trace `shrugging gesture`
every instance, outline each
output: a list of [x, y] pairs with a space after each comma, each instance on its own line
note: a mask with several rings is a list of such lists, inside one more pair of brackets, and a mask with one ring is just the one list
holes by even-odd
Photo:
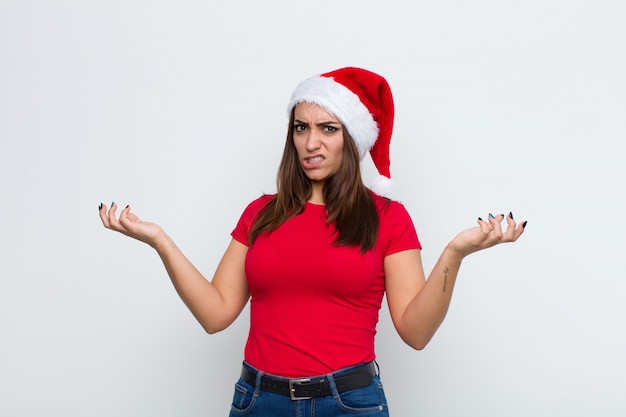
[[153, 247], [156, 247], [158, 240], [166, 239], [166, 235], [160, 226], [154, 223], [142, 221], [131, 211], [130, 206], [126, 206], [121, 212], [118, 219], [116, 216], [117, 205], [113, 202], [109, 210], [105, 204], [100, 204], [99, 209], [99, 214], [102, 222], [105, 228], [118, 232], [148, 244]]
[[[514, 242], [521, 236], [525, 229], [527, 222], [523, 222], [518, 226], [514, 220], [512, 211], [506, 216], [502, 214], [495, 216], [489, 213], [488, 220], [478, 217], [478, 226], [464, 231], [457, 235], [449, 244], [450, 249], [457, 251], [460, 257], [464, 257], [470, 254], [496, 245], [501, 243]], [[506, 218], [506, 229], [502, 230], [502, 221]]]
[[[423, 349], [432, 338], [447, 314], [457, 276], [463, 259], [470, 254], [503, 243], [516, 241], [524, 232], [527, 222], [517, 225], [511, 212], [506, 216], [502, 214], [495, 216], [489, 213], [488, 220], [478, 219], [478, 226], [465, 230], [452, 239], [445, 248], [426, 281], [424, 274], [420, 254], [418, 250], [402, 252], [389, 256], [385, 260], [386, 285], [387, 297], [392, 319], [397, 330], [404, 341], [415, 349]], [[502, 221], [506, 218], [507, 224], [506, 230], [502, 230]]]
[[[478, 225], [460, 233], [447, 244], [427, 278], [423, 269], [420, 240], [405, 206], [386, 197], [391, 188], [389, 149], [394, 120], [394, 104], [388, 82], [378, 74], [359, 68], [347, 67], [311, 77], [298, 84], [288, 103], [288, 130], [278, 173], [276, 195], [263, 195], [251, 202], [243, 211], [231, 234], [232, 238], [210, 282], [189, 261], [159, 225], [141, 220], [127, 205], [116, 217], [117, 205], [99, 205], [99, 216], [105, 227], [151, 245], [157, 251], [179, 295], [206, 331], [212, 334], [229, 326], [250, 300], [250, 326], [242, 370], [232, 402], [231, 417], [245, 415], [249, 417], [293, 415], [293, 409], [307, 409], [319, 416], [373, 415], [384, 417], [389, 415], [375, 360], [374, 342], [381, 300], [386, 296], [391, 318], [400, 337], [410, 346], [420, 350], [428, 344], [447, 314], [457, 275], [463, 259], [470, 254], [503, 243], [516, 241], [522, 234], [527, 223], [516, 224], [512, 214], [478, 218]], [[369, 153], [379, 175], [368, 188], [361, 177], [360, 162]]]
[[248, 300], [249, 294], [244, 271], [244, 263], [247, 246], [232, 240], [217, 268], [211, 282], [206, 279], [184, 255], [160, 226], [154, 223], [143, 221], [131, 211], [130, 205], [123, 209], [117, 219], [116, 214], [117, 204], [113, 203], [108, 211], [106, 205], [100, 203], [99, 212], [103, 225], [108, 228], [148, 244], [155, 249], [162, 260], [176, 290], [194, 316], [208, 333], [214, 333], [228, 327], [238, 316]]

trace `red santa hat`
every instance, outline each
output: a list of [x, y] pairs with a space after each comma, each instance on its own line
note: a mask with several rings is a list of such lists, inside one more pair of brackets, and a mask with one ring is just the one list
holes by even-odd
[[375, 193], [385, 196], [389, 195], [391, 191], [389, 148], [393, 128], [394, 114], [394, 104], [390, 88], [387, 82], [382, 76], [361, 68], [346, 67], [309, 78], [301, 82], [292, 94], [288, 107], [288, 115], [298, 103], [305, 102], [318, 105], [339, 119], [355, 142], [361, 161], [368, 151], [380, 175], [369, 186]]

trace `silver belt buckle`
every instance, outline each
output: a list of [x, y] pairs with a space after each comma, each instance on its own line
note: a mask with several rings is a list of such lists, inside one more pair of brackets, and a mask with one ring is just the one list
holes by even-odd
[[294, 384], [300, 384], [305, 382], [309, 382], [312, 380], [309, 378], [302, 378], [298, 379], [290, 379], [288, 382], [291, 400], [305, 400], [314, 398], [312, 396], [302, 397], [296, 397], [295, 395], [295, 391]]

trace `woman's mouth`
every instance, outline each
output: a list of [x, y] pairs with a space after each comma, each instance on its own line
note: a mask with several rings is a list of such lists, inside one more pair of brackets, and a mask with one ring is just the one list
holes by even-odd
[[314, 156], [307, 158], [304, 159], [304, 167], [307, 168], [313, 168], [320, 164], [324, 159], [324, 157], [320, 155], [316, 155], [318, 156]]

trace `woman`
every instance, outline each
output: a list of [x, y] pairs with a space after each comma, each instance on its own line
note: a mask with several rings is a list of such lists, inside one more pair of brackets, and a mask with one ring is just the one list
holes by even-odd
[[[277, 181], [277, 194], [261, 196], [246, 208], [232, 233], [232, 240], [209, 283], [185, 257], [159, 225], [140, 220], [127, 205], [116, 218], [117, 205], [98, 207], [103, 225], [155, 247], [180, 297], [209, 334], [228, 328], [251, 299], [251, 324], [241, 376], [236, 385], [230, 416], [293, 416], [305, 412], [321, 416], [344, 416], [358, 414], [388, 417], [388, 408], [375, 361], [374, 335], [383, 296], [385, 292], [392, 320], [401, 338], [414, 349], [423, 349], [439, 327], [448, 309], [454, 285], [463, 257], [500, 243], [517, 241], [527, 224], [516, 225], [512, 214], [478, 218], [478, 225], [459, 234], [447, 245], [426, 281], [420, 255], [421, 246], [409, 215], [401, 204], [383, 197], [389, 186], [389, 145], [392, 131], [394, 110], [391, 92], [385, 78], [366, 70], [348, 67], [307, 79], [298, 85], [289, 103], [289, 128]], [[374, 192], [364, 186], [359, 165], [368, 150], [381, 176]], [[506, 219], [505, 231], [500, 225]]]

